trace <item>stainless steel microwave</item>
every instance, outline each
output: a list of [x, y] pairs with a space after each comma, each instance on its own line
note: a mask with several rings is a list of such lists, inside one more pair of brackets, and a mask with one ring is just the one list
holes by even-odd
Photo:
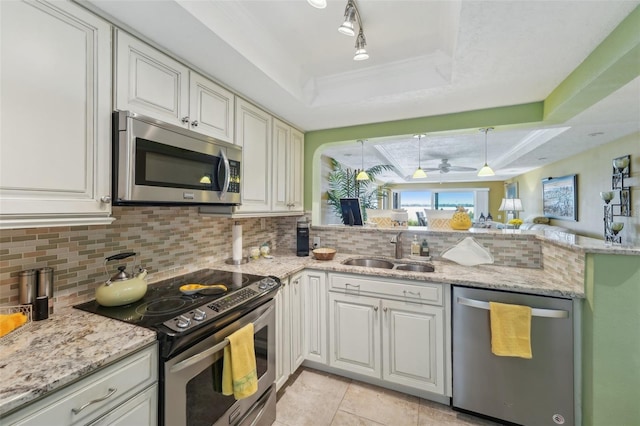
[[113, 116], [113, 172], [112, 177], [113, 205], [133, 205], [137, 204], [154, 205], [188, 204], [207, 205], [215, 204], [231, 206], [240, 205], [240, 165], [242, 158], [242, 148], [192, 131], [128, 111], [114, 111]]

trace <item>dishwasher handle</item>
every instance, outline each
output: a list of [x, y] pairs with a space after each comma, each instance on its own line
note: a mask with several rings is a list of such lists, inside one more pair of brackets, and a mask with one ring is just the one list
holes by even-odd
[[[531, 315], [534, 317], [542, 317], [558, 319], [567, 318], [569, 317], [569, 312], [564, 310], [555, 310], [536, 308], [531, 308]], [[461, 305], [467, 306], [480, 309], [489, 310], [490, 308], [489, 302], [480, 301], [478, 300], [461, 297], [457, 297], [457, 303]]]

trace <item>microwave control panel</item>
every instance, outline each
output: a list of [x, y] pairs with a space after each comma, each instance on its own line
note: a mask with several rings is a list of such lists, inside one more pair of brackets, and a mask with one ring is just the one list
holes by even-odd
[[229, 160], [230, 176], [230, 180], [228, 190], [228, 192], [233, 193], [240, 193], [240, 162], [232, 160]]

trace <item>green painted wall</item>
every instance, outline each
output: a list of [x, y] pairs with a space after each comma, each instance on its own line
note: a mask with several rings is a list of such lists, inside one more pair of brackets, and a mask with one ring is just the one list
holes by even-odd
[[586, 260], [585, 282], [586, 300], [583, 306], [582, 336], [583, 426], [603, 426], [608, 425], [627, 426], [640, 425], [640, 256], [588, 254]]

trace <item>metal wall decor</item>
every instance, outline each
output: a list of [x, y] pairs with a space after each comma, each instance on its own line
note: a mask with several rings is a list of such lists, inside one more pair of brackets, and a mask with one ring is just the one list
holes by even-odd
[[630, 177], [630, 172], [631, 162], [630, 155], [614, 158], [612, 164], [613, 168], [612, 170], [611, 187], [612, 191], [601, 192], [600, 195], [604, 203], [604, 237], [606, 243], [621, 243], [622, 237], [619, 233], [624, 228], [624, 223], [615, 221], [615, 217], [627, 217], [631, 216], [631, 188], [624, 181]]

